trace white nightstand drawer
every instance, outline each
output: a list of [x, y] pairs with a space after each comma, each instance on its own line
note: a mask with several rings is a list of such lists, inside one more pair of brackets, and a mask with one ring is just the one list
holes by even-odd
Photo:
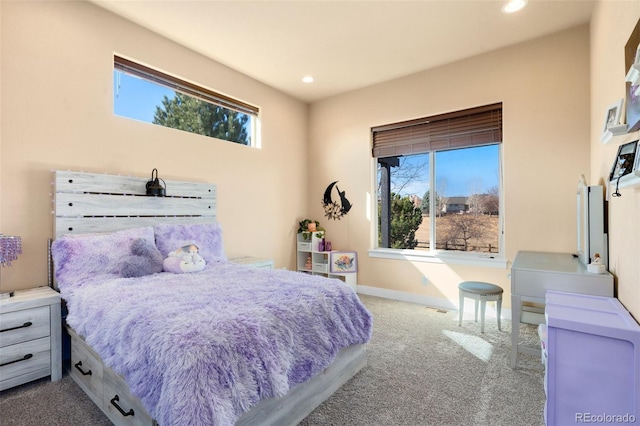
[[47, 337], [0, 348], [0, 378], [4, 381], [40, 370], [44, 371], [42, 376], [49, 375], [51, 366], [50, 353], [50, 339]]
[[36, 308], [20, 310], [18, 311], [0, 314], [0, 347], [4, 347], [34, 339], [49, 336], [51, 324], [50, 321], [50, 310], [49, 306], [44, 306]]

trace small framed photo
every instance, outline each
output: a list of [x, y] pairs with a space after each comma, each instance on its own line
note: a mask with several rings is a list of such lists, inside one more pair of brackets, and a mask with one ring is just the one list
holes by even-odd
[[353, 273], [357, 272], [357, 252], [353, 251], [333, 251], [329, 253], [330, 258], [329, 259], [330, 273]]
[[627, 129], [626, 125], [620, 124], [620, 120], [622, 112], [622, 108], [624, 99], [622, 98], [610, 106], [607, 110], [600, 140], [604, 143], [608, 143], [612, 136], [626, 133]]
[[603, 128], [603, 132], [605, 132], [611, 127], [617, 126], [620, 122], [620, 118], [622, 110], [623, 97], [609, 107], [606, 114], [605, 121]]

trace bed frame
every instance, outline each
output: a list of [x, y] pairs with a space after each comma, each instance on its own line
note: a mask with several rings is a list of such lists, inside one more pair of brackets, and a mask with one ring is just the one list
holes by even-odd
[[[216, 221], [216, 186], [209, 183], [166, 180], [166, 197], [146, 196], [146, 184], [149, 178], [65, 171], [54, 171], [54, 238], [67, 234], [106, 232], [161, 223], [205, 223]], [[293, 389], [286, 396], [262, 401], [239, 419], [235, 425], [296, 425], [366, 365], [366, 345], [355, 345], [344, 349], [339, 353], [333, 363], [317, 376]], [[157, 425], [142, 406], [138, 398], [131, 394], [123, 378], [107, 367], [89, 345], [70, 328], [66, 326], [71, 342], [71, 364], [69, 373], [74, 380], [115, 425]]]

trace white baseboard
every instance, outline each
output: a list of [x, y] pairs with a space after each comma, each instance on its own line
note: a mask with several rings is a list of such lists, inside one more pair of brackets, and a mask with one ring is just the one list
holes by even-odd
[[[452, 310], [458, 310], [458, 306], [447, 299], [404, 292], [400, 291], [361, 285], [357, 285], [357, 293], [367, 295], [405, 302], [418, 304], [439, 309]], [[501, 319], [511, 320], [511, 309], [501, 308]], [[486, 318], [495, 317], [495, 310], [488, 307], [486, 313]], [[473, 310], [465, 309], [465, 318], [469, 312], [473, 315]]]

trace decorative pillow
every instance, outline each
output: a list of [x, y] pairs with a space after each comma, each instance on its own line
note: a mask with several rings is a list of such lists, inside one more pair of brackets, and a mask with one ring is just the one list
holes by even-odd
[[140, 237], [132, 242], [130, 255], [123, 258], [121, 266], [121, 275], [126, 278], [131, 277], [138, 277], [152, 274], [162, 272], [163, 268], [163, 256], [157, 248], [154, 243], [148, 241]]
[[217, 223], [208, 223], [204, 224], [160, 224], [154, 226], [156, 245], [164, 257], [168, 257], [169, 253], [178, 248], [190, 245], [196, 245], [199, 250], [199, 254], [207, 264], [218, 262], [223, 262], [227, 260], [226, 256], [224, 252], [221, 226]]
[[153, 228], [149, 226], [129, 229], [103, 234], [89, 234], [67, 235], [59, 238], [54, 241], [51, 247], [55, 270], [55, 274], [58, 284], [61, 288], [67, 285], [81, 285], [88, 281], [96, 282], [103, 278], [116, 277], [122, 277], [123, 262], [132, 255], [132, 250], [135, 242], [141, 239], [151, 246], [155, 246]]
[[202, 270], [205, 268], [206, 264], [205, 260], [198, 253], [198, 246], [191, 244], [177, 249], [169, 253], [167, 258], [163, 262], [163, 270], [167, 272], [178, 273], [197, 272]]

